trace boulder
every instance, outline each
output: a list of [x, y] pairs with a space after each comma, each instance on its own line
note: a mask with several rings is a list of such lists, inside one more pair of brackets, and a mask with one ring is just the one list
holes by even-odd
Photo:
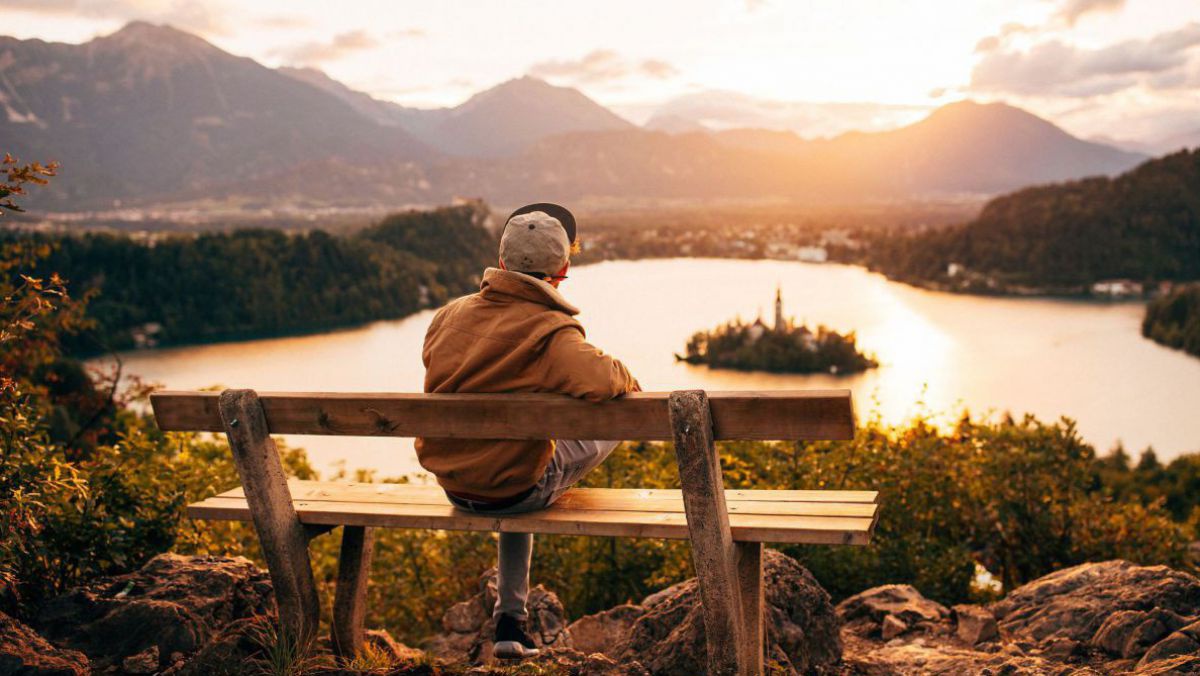
[[894, 616], [909, 625], [921, 622], [937, 622], [949, 617], [949, 612], [946, 607], [925, 597], [911, 585], [903, 584], [891, 584], [872, 588], [843, 600], [837, 607], [837, 615], [844, 622], [850, 622], [862, 618], [867, 618], [876, 623], [881, 623], [887, 615]]
[[[138, 572], [101, 579], [74, 590], [43, 605], [34, 622], [46, 638], [56, 644], [86, 654], [97, 672], [114, 667], [130, 673], [150, 673], [172, 667], [176, 655], [189, 656], [204, 647], [223, 627], [239, 619], [274, 613], [274, 603], [268, 575], [245, 558], [193, 557], [164, 554], [154, 558]], [[152, 657], [158, 661], [151, 672], [146, 672]]]
[[[807, 570], [796, 561], [769, 548], [763, 556], [766, 640], [766, 659], [775, 663], [781, 673], [820, 673], [832, 670], [842, 656], [837, 620], [828, 595]], [[698, 605], [698, 587], [694, 578], [650, 596], [641, 603], [644, 613], [633, 622], [626, 635], [613, 650], [621, 660], [638, 661], [656, 676], [687, 676], [704, 673], [707, 651], [701, 610]]]
[[7, 676], [85, 676], [91, 673], [88, 658], [80, 652], [55, 647], [29, 627], [11, 617], [0, 612], [0, 674]]
[[1197, 658], [1196, 672], [1200, 674], [1200, 619], [1178, 630], [1171, 633], [1161, 640], [1157, 642], [1145, 652], [1138, 664], [1139, 669], [1152, 669], [1156, 663], [1160, 664], [1183, 657]]
[[[442, 622], [445, 633], [433, 637], [423, 646], [435, 656], [452, 661], [464, 661], [479, 663], [490, 659], [495, 626], [491, 616], [497, 597], [497, 571], [493, 567], [483, 574], [479, 581], [480, 591], [469, 599], [454, 605], [443, 615]], [[540, 585], [531, 588], [528, 603], [529, 617], [526, 630], [539, 647], [571, 647], [571, 637], [565, 618], [565, 612], [557, 596]]]
[[1112, 655], [1128, 658], [1142, 655], [1151, 647], [1171, 633], [1187, 624], [1187, 620], [1176, 613], [1162, 608], [1156, 608], [1149, 611], [1133, 610], [1120, 610], [1106, 618], [1091, 640], [1091, 644]]
[[[1155, 623], [1170, 626], [1169, 616], [1194, 617], [1200, 605], [1200, 578], [1163, 566], [1139, 566], [1126, 561], [1115, 561], [1083, 564], [1056, 572], [1017, 588], [1004, 599], [990, 606], [1002, 630], [1040, 644], [1061, 638], [1097, 646], [1121, 655], [1134, 655], [1146, 645], [1151, 635], [1163, 632]], [[1114, 617], [1122, 611], [1138, 611], [1143, 615]], [[1109, 622], [1113, 623], [1101, 636], [1101, 630]]]
[[622, 604], [611, 609], [583, 617], [570, 624], [568, 628], [574, 648], [585, 654], [600, 653], [610, 656], [617, 655], [617, 647], [633, 625], [646, 611], [642, 605]]
[[1081, 565], [1053, 573], [1014, 590], [1008, 597], [990, 606], [958, 605], [952, 609], [953, 629], [947, 620], [930, 621], [934, 613], [910, 611], [909, 617], [921, 617], [908, 631], [887, 640], [879, 625], [901, 617], [899, 608], [925, 607], [914, 590], [887, 588], [866, 591], [839, 604], [839, 615], [848, 619], [842, 635], [848, 672], [857, 675], [910, 674], [1048, 674], [1067, 676], [1134, 674], [1141, 676], [1184, 674], [1200, 675], [1200, 605], [1200, 579], [1162, 566], [1147, 567], [1119, 561]]
[[959, 676], [970, 674], [1041, 676], [1066, 673], [1076, 676], [1098, 673], [1093, 671], [1071, 669], [1064, 672], [1062, 667], [1042, 657], [1022, 654], [1018, 651], [983, 652], [978, 650], [943, 644], [930, 644], [919, 638], [909, 642], [898, 639], [886, 644], [873, 644], [867, 639], [851, 634], [848, 638], [845, 662], [849, 674], [868, 676], [918, 675]]
[[971, 605], [955, 605], [952, 609], [952, 615], [955, 621], [955, 629], [957, 637], [968, 645], [973, 646], [985, 642], [994, 640], [999, 637], [998, 626], [995, 616], [988, 610], [979, 606]]

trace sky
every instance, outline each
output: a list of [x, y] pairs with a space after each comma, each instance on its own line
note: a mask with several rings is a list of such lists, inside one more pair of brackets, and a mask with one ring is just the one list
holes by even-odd
[[465, 1], [362, 0], [336, 3], [293, 0], [0, 0], [0, 34], [80, 43], [136, 19], [168, 24], [199, 34], [225, 50], [271, 65], [309, 65], [376, 97], [418, 107], [455, 105], [481, 89], [527, 74], [574, 87], [639, 123], [659, 105], [680, 96], [715, 92], [746, 97], [765, 107], [812, 102], [865, 103], [875, 117], [854, 125], [884, 127], [910, 121], [914, 112], [963, 98], [1006, 101], [1047, 117], [1079, 136], [1151, 143], [1184, 133], [1200, 134], [1200, 0], [648, 0]]

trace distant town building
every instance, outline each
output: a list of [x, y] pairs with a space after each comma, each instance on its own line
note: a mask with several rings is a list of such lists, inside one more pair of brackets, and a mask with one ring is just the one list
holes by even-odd
[[799, 247], [797, 256], [798, 260], [805, 262], [822, 263], [827, 262], [828, 258], [828, 252], [824, 247], [818, 246], [805, 246]]
[[753, 324], [749, 327], [748, 331], [751, 342], [757, 342], [762, 336], [765, 333], [766, 329], [765, 323], [763, 322], [760, 313], [760, 315]]
[[1091, 290], [1093, 295], [1111, 297], [1109, 298], [1131, 297], [1142, 296], [1144, 289], [1143, 284], [1127, 279], [1115, 279], [1113, 280], [1104, 280], [1094, 283]]
[[157, 347], [159, 343], [159, 335], [163, 328], [161, 324], [157, 322], [149, 322], [131, 329], [130, 333], [134, 343], [134, 347], [138, 349], [144, 349]]

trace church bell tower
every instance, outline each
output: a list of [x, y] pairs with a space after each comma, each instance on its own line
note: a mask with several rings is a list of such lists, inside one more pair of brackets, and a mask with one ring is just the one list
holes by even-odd
[[775, 313], [774, 330], [777, 332], [781, 332], [786, 328], [784, 323], [782, 297], [781, 294], [781, 286], [777, 284], [777, 289], [775, 303]]

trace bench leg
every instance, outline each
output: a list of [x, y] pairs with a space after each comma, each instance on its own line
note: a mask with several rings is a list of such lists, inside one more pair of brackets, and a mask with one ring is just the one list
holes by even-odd
[[344, 526], [339, 561], [337, 585], [333, 610], [332, 641], [334, 652], [340, 657], [353, 658], [361, 647], [363, 641], [367, 586], [373, 550], [373, 529], [359, 526]]
[[254, 390], [227, 390], [219, 397], [219, 410], [271, 578], [276, 600], [281, 630], [305, 643], [312, 642], [318, 630], [320, 606], [308, 552], [308, 534], [295, 511], [284, 472], [259, 399]]
[[764, 624], [764, 610], [762, 555], [763, 545], [758, 542], [736, 542], [737, 570], [743, 616], [744, 634], [743, 632], [744, 654], [749, 661], [742, 669], [743, 674], [764, 674], [764, 651], [765, 647]]
[[698, 578], [707, 647], [707, 674], [733, 676], [739, 674], [762, 673], [752, 671], [752, 659], [746, 653], [745, 626], [736, 552], [729, 523], [719, 459], [714, 446], [711, 414], [706, 394], [697, 390], [672, 392], [668, 403], [694, 565]]

